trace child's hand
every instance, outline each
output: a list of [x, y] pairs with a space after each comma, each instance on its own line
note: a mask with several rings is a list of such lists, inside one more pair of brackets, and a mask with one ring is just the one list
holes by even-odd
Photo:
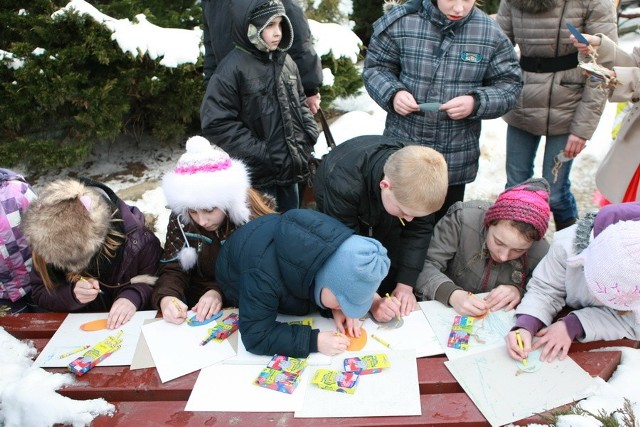
[[393, 105], [395, 112], [401, 115], [405, 116], [409, 114], [420, 110], [420, 109], [414, 98], [412, 94], [405, 90], [401, 90], [396, 93], [393, 99]]
[[525, 329], [521, 328], [516, 330], [520, 332], [519, 333], [522, 341], [522, 350], [520, 347], [517, 340], [516, 335], [516, 331], [509, 332], [505, 339], [507, 347], [508, 353], [512, 358], [520, 361], [528, 356], [529, 352], [532, 350], [531, 346], [532, 338], [531, 333]]
[[160, 306], [163, 317], [164, 320], [170, 323], [180, 324], [186, 320], [186, 316], [188, 307], [181, 301], [177, 298], [170, 296], [166, 296], [161, 299]]
[[400, 304], [400, 316], [409, 316], [414, 309], [417, 303], [417, 300], [414, 294], [414, 288], [408, 285], [401, 283], [397, 283], [395, 288], [391, 295], [393, 297], [397, 298]]
[[441, 110], [446, 111], [450, 119], [455, 120], [460, 120], [465, 118], [472, 114], [475, 106], [475, 100], [473, 96], [469, 95], [465, 95], [456, 97], [445, 103], [440, 107]]
[[373, 303], [370, 311], [376, 321], [384, 323], [389, 321], [396, 317], [401, 316], [401, 310], [400, 312], [401, 305], [400, 301], [396, 297], [384, 298], [375, 293]]
[[97, 295], [99, 294], [100, 290], [99, 284], [97, 280], [92, 278], [83, 278], [75, 283], [73, 291], [76, 299], [82, 304], [86, 304], [96, 299]]
[[136, 306], [129, 300], [125, 298], [119, 298], [114, 301], [108, 316], [107, 325], [108, 329], [117, 329], [122, 325], [128, 322], [136, 312]]
[[196, 320], [200, 322], [204, 320], [209, 318], [220, 311], [222, 307], [222, 297], [216, 290], [210, 290], [203, 294], [200, 298], [197, 304], [191, 309], [196, 312]]
[[454, 309], [458, 313], [462, 315], [480, 316], [486, 313], [489, 308], [486, 302], [482, 299], [469, 292], [457, 288], [451, 295], [449, 299], [449, 303]]
[[533, 345], [533, 350], [537, 349], [543, 346], [546, 347], [541, 351], [540, 360], [543, 361], [552, 362], [558, 355], [560, 360], [564, 360], [567, 355], [572, 342], [571, 338], [569, 336], [565, 323], [562, 321], [558, 321], [547, 327], [542, 329], [535, 335], [541, 338]]
[[350, 344], [349, 338], [342, 334], [338, 334], [334, 332], [325, 331], [318, 334], [318, 351], [326, 355], [333, 356], [341, 353], [345, 351]]
[[519, 290], [515, 286], [509, 285], [499, 285], [490, 292], [484, 299], [488, 308], [492, 311], [497, 311], [503, 308], [508, 311], [514, 308], [521, 300], [521, 295]]

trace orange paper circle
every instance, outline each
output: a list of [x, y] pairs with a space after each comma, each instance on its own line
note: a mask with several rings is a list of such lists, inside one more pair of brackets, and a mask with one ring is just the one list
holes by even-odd
[[350, 340], [350, 344], [347, 348], [347, 351], [358, 351], [363, 349], [366, 344], [367, 340], [367, 333], [365, 329], [361, 327], [360, 332], [360, 337], [352, 337], [348, 335], [346, 336], [348, 336]]

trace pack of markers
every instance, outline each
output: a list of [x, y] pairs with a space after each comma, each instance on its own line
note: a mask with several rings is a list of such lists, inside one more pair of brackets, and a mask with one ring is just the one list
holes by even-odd
[[260, 373], [255, 382], [259, 386], [270, 389], [289, 394], [293, 393], [298, 385], [302, 374], [307, 365], [307, 360], [280, 355], [274, 355], [272, 359]]
[[120, 348], [123, 340], [122, 335], [124, 331], [120, 330], [117, 334], [109, 336], [104, 340], [99, 342], [94, 346], [89, 349], [81, 356], [72, 361], [67, 368], [77, 376], [82, 376], [109, 356]]

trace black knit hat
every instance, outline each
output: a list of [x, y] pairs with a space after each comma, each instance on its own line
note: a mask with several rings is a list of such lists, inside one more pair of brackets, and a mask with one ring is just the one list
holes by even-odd
[[282, 28], [283, 36], [277, 50], [286, 51], [291, 47], [293, 40], [293, 30], [290, 22], [286, 14], [286, 10], [281, 0], [267, 0], [266, 2], [252, 10], [249, 17], [249, 26], [247, 35], [251, 43], [263, 52], [269, 51], [269, 47], [263, 41], [261, 35], [262, 31], [267, 27], [267, 25], [277, 17], [282, 16]]

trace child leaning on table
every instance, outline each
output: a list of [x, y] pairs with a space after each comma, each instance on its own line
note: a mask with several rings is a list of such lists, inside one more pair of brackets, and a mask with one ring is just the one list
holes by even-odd
[[[605, 206], [594, 219], [588, 216], [569, 228], [555, 233], [551, 249], [535, 270], [527, 288], [527, 292], [516, 310], [516, 325], [506, 338], [508, 352], [514, 359], [523, 359], [530, 351], [542, 348], [540, 360], [553, 361], [557, 356], [564, 360], [574, 339], [584, 342], [626, 338], [640, 340], [640, 223], [637, 219], [638, 208], [636, 202]], [[570, 313], [554, 322], [554, 318], [565, 306], [573, 308]], [[519, 348], [515, 337], [519, 330], [524, 348]], [[532, 343], [533, 335], [539, 338]]]
[[152, 290], [149, 276], [132, 280], [136, 276], [156, 274], [161, 251], [159, 239], [146, 227], [143, 213], [134, 206], [129, 206], [108, 187], [92, 180], [60, 179], [47, 184], [39, 193], [38, 199], [31, 204], [24, 216], [22, 227], [32, 249], [33, 260], [32, 283], [32, 299], [37, 309], [58, 312], [108, 312], [108, 328], [114, 329], [129, 321], [136, 311], [148, 307]]
[[[370, 307], [377, 288], [388, 272], [390, 263], [386, 249], [375, 239], [353, 235], [353, 231], [335, 219], [313, 210], [297, 209], [281, 214], [265, 215], [246, 224], [233, 233], [223, 246], [216, 264], [216, 278], [228, 302], [239, 307], [241, 337], [246, 349], [254, 354], [265, 355], [281, 354], [293, 357], [306, 357], [314, 351], [333, 356], [345, 351], [350, 341], [343, 333], [359, 337], [360, 331], [359, 318], [365, 315]], [[317, 308], [331, 310], [338, 331], [320, 331], [307, 325], [292, 324], [276, 321], [277, 313], [301, 316], [314, 312]]]
[[243, 162], [230, 156], [224, 151], [201, 136], [194, 136], [186, 142], [186, 151], [180, 158], [175, 167], [163, 177], [162, 187], [168, 206], [172, 211], [168, 223], [163, 257], [160, 262], [160, 273], [152, 297], [152, 306], [161, 309], [163, 317], [168, 322], [179, 324], [185, 321], [188, 307], [192, 307], [198, 321], [210, 318], [223, 307], [223, 296], [216, 281], [215, 264], [223, 242], [238, 227], [252, 219], [261, 215], [273, 212], [271, 201], [251, 187], [247, 169]]
[[32, 260], [31, 251], [20, 225], [25, 211], [36, 196], [28, 182], [20, 175], [10, 170], [0, 168], [0, 308], [11, 313], [17, 313], [27, 310], [31, 292], [30, 274], [32, 267]]
[[[541, 178], [532, 178], [501, 193], [493, 204], [486, 201], [457, 202], [436, 225], [422, 271], [418, 278], [416, 293], [421, 299], [436, 300], [451, 306], [460, 314], [476, 316], [484, 313], [488, 310], [513, 309], [520, 301], [532, 271], [549, 250], [549, 243], [544, 238], [550, 218], [549, 189], [547, 181]], [[490, 292], [485, 298], [481, 299], [472, 294]]]

